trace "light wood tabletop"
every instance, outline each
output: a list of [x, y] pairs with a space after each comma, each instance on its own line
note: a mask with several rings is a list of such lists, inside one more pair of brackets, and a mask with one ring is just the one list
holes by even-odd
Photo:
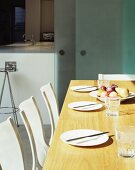
[[[117, 146], [114, 128], [119, 124], [128, 125], [135, 125], [135, 98], [124, 101], [120, 106], [120, 116], [106, 116], [105, 112], [105, 108], [103, 107], [98, 110], [90, 111], [86, 112], [71, 110], [73, 109], [68, 108], [68, 104], [72, 102], [79, 101], [95, 101], [100, 103], [100, 101], [95, 98], [90, 96], [89, 93], [81, 93], [73, 91], [69, 88], [72, 86], [87, 85], [97, 85], [97, 80], [72, 80], [70, 83], [63, 106], [61, 112], [58, 124], [53, 137], [52, 143], [48, 151], [43, 170], [135, 170], [135, 158], [127, 158], [119, 157], [117, 153]], [[74, 129], [93, 129], [101, 131], [109, 131], [109, 140], [101, 145], [90, 147], [79, 147], [70, 145], [63, 142], [60, 138], [61, 133]], [[135, 92], [135, 82], [131, 81], [114, 81], [110, 83], [115, 83], [120, 87], [124, 87], [128, 88], [130, 92]]]

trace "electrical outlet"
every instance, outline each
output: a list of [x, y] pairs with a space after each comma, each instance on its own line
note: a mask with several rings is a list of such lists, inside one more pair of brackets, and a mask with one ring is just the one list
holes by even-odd
[[5, 64], [5, 70], [10, 71], [11, 71], [15, 72], [17, 68], [16, 63], [15, 61], [6, 61]]

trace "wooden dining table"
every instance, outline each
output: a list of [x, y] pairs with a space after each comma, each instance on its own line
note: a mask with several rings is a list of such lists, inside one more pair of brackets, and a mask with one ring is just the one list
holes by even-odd
[[[47, 155], [44, 165], [43, 170], [135, 170], [135, 158], [125, 158], [118, 155], [116, 138], [115, 133], [115, 128], [119, 125], [130, 125], [135, 126], [135, 98], [128, 99], [124, 101], [120, 104], [120, 109], [119, 116], [107, 116], [105, 112], [105, 107], [99, 108], [101, 109], [86, 112], [82, 111], [77, 111], [68, 107], [69, 103], [80, 101], [87, 101], [96, 102], [104, 104], [104, 103], [100, 101], [95, 97], [90, 96], [89, 92], [81, 93], [83, 92], [78, 92], [71, 90], [71, 86], [80, 86], [84, 85], [97, 86], [97, 80], [71, 80], [63, 105], [57, 127], [55, 131], [53, 139], [49, 149]], [[87, 146], [83, 147], [70, 145], [64, 142], [60, 138], [61, 134], [68, 131], [77, 129], [87, 129], [103, 131], [109, 131], [109, 139], [104, 143], [99, 145], [93, 146]], [[111, 81], [110, 83], [116, 84], [120, 87], [128, 88], [130, 92], [135, 92], [135, 81]]]

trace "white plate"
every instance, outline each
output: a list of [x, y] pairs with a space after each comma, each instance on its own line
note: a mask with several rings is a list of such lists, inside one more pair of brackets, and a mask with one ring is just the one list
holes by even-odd
[[80, 102], [75, 102], [68, 104], [68, 107], [75, 110], [80, 111], [88, 111], [100, 109], [103, 105], [101, 104], [99, 104], [95, 102], [83, 101], [78, 101]]
[[82, 85], [84, 86], [71, 86], [70, 89], [77, 92], [89, 92], [97, 89], [97, 87], [91, 86], [86, 86]]
[[92, 137], [88, 137], [81, 139], [79, 139], [72, 141], [67, 142], [68, 139], [70, 139], [84, 136], [89, 135], [97, 134], [98, 133], [102, 133], [102, 132], [97, 130], [83, 129], [76, 129], [78, 130], [73, 130], [65, 132], [63, 134], [62, 133], [60, 137], [62, 141], [68, 144], [78, 146], [94, 146], [102, 144], [106, 142], [109, 138], [107, 134], [105, 134], [98, 136]]
[[[105, 98], [103, 97], [98, 97], [97, 94], [98, 91], [95, 91], [88, 93], [91, 94], [89, 95], [96, 98], [103, 102], [105, 101]], [[129, 92], [129, 96], [125, 98], [121, 98], [121, 101], [128, 100], [126, 99], [134, 98], [135, 97], [135, 93], [131, 92]]]

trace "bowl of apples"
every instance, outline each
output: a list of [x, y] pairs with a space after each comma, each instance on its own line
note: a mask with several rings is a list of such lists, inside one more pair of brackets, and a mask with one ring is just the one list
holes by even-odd
[[99, 100], [104, 102], [105, 101], [105, 97], [112, 97], [110, 98], [120, 97], [121, 99], [121, 101], [123, 101], [127, 99], [135, 97], [135, 93], [131, 92], [128, 92], [130, 91], [126, 88], [119, 87], [115, 84], [110, 85], [112, 86], [105, 87], [107, 86], [102, 86], [96, 91], [94, 91], [90, 92], [90, 96], [98, 98]]

